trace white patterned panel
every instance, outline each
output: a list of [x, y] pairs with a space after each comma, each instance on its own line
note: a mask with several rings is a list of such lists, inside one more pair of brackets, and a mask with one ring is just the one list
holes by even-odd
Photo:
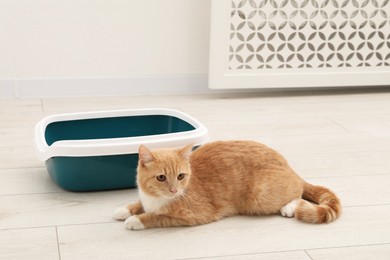
[[214, 89], [241, 88], [286, 88], [319, 87], [390, 86], [390, 0], [212, 0], [211, 18], [209, 78], [209, 87]]
[[390, 67], [390, 0], [301, 0], [231, 0], [230, 21], [230, 33], [228, 70], [251, 70], [294, 69], [303, 68], [307, 69], [336, 68]]

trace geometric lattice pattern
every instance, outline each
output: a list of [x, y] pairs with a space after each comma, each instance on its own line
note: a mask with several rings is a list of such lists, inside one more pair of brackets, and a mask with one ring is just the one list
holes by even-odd
[[254, 69], [326, 68], [337, 68], [390, 66], [390, 0], [252, 0], [231, 0], [229, 70]]

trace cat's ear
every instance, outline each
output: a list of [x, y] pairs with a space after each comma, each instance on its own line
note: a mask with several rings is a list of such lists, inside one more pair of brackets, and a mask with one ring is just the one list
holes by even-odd
[[189, 160], [190, 156], [192, 152], [193, 144], [189, 144], [191, 145], [188, 145], [183, 148], [181, 148], [177, 151], [179, 156], [184, 159]]
[[143, 145], [142, 144], [139, 148], [138, 155], [139, 153], [139, 158], [140, 162], [144, 165], [146, 165], [156, 160], [155, 156], [153, 154], [148, 148]]

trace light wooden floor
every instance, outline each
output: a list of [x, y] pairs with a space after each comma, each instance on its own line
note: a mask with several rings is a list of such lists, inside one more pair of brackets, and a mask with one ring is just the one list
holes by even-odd
[[[362, 91], [313, 92], [265, 94], [127, 97], [0, 100], [0, 259], [60, 259], [64, 260], [89, 259], [303, 259], [390, 259], [390, 90], [368, 92]], [[136, 190], [130, 190], [84, 193], [73, 193], [62, 190], [53, 183], [47, 174], [43, 163], [36, 159], [33, 152], [32, 137], [34, 124], [45, 115], [65, 112], [135, 108], [164, 107], [178, 109], [195, 117], [208, 127], [212, 139], [253, 139], [264, 143], [283, 153], [300, 175], [310, 182], [326, 186], [335, 191], [342, 200], [344, 211], [340, 220], [328, 225], [311, 225], [278, 216], [264, 217], [234, 217], [207, 225], [189, 228], [156, 229], [134, 232], [125, 229], [122, 222], [117, 222], [112, 219], [113, 212], [118, 206], [137, 199]]]

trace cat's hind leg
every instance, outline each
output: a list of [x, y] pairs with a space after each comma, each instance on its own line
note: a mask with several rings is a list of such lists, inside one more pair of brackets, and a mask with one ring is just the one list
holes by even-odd
[[294, 199], [287, 204], [283, 206], [280, 210], [281, 215], [285, 217], [294, 217], [297, 206], [299, 202], [299, 199]]

